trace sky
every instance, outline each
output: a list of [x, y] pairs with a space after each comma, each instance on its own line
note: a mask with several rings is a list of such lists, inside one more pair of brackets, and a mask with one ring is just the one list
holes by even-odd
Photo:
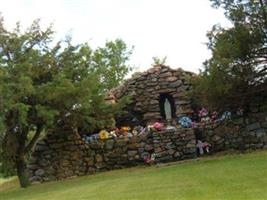
[[46, 27], [52, 22], [56, 31], [55, 39], [62, 39], [67, 35], [71, 35], [74, 43], [81, 43], [88, 42], [91, 47], [95, 48], [99, 46], [103, 46], [107, 40], [114, 40], [117, 38], [124, 40], [129, 47], [134, 46], [133, 54], [130, 59], [129, 64], [134, 67], [136, 71], [143, 71], [151, 67], [153, 62], [152, 57], [167, 57], [166, 64], [174, 68], [182, 67], [185, 70], [196, 72], [201, 68], [203, 62], [211, 56], [205, 44], [207, 42], [206, 33], [211, 29], [214, 24], [220, 24], [223, 26], [229, 26], [229, 23], [223, 15], [223, 11], [212, 8], [209, 0], [103, 0], [0, 0], [0, 11], [5, 19], [5, 24], [9, 29], [14, 28], [17, 21], [21, 22], [23, 28], [29, 26], [34, 19], [40, 18], [42, 26]]

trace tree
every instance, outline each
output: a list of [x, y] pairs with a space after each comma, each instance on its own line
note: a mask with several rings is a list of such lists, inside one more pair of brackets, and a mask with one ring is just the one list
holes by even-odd
[[166, 56], [162, 58], [155, 56], [153, 58], [152, 56], [153, 62], [152, 66], [153, 64], [153, 66], [156, 65], [164, 65], [166, 63], [167, 57], [168, 56]]
[[232, 27], [227, 29], [216, 25], [208, 34], [209, 41], [208, 46], [212, 53], [212, 57], [204, 63], [205, 68], [193, 82], [195, 90], [194, 93], [195, 98], [202, 103], [214, 109], [228, 109], [236, 110], [241, 107], [246, 113], [250, 112], [252, 104], [267, 105], [266, 99], [267, 97], [267, 35], [267, 0], [211, 0], [215, 8], [224, 8], [226, 17], [232, 22]]
[[126, 61], [128, 60], [130, 55], [131, 55], [133, 47], [132, 48], [132, 49], [128, 51], [126, 45], [122, 40], [118, 39], [113, 42], [114, 41], [109, 41], [106, 43], [104, 48], [99, 48], [95, 51], [94, 51], [92, 60], [93, 60], [92, 66], [93, 68], [98, 70], [98, 74], [99, 74], [101, 78], [100, 79], [104, 85], [105, 89], [111, 89], [117, 86], [122, 82], [125, 77], [129, 72], [132, 68], [126, 65]]
[[64, 127], [89, 131], [106, 127], [111, 125], [113, 113], [118, 112], [118, 106], [112, 105], [105, 104], [105, 93], [111, 86], [113, 87], [119, 84], [130, 69], [125, 63], [128, 59], [131, 52], [127, 48], [125, 44], [122, 40], [117, 40], [106, 43], [105, 47], [92, 50], [88, 44], [72, 45], [70, 39], [52, 45], [53, 39], [53, 33], [52, 26], [42, 30], [37, 19], [26, 31], [22, 32], [19, 23], [13, 31], [6, 30], [4, 25], [2, 17], [0, 23], [0, 109], [0, 128], [2, 129], [3, 139], [2, 149], [15, 166], [21, 187], [27, 187], [29, 182], [26, 170], [26, 159], [40, 135], [48, 129], [59, 127]]

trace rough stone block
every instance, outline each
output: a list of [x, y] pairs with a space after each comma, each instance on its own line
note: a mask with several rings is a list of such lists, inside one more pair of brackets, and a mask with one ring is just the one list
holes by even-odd
[[176, 80], [176, 81], [169, 84], [170, 87], [172, 88], [176, 88], [181, 86], [182, 85], [182, 81], [180, 80]]
[[38, 152], [39, 150], [40, 152], [48, 150], [50, 148], [46, 145], [41, 144], [43, 145], [40, 144], [37, 144], [34, 150]]
[[176, 158], [181, 157], [182, 153], [177, 151], [176, 153], [175, 151], [174, 157]]
[[260, 129], [261, 128], [260, 123], [256, 122], [256, 123], [251, 124], [247, 126], [247, 130], [250, 131], [257, 130], [255, 129]]
[[259, 129], [255, 131], [255, 135], [257, 138], [261, 138], [265, 136], [266, 136], [266, 131], [263, 129]]
[[98, 162], [102, 162], [103, 160], [103, 156], [99, 154], [98, 153], [95, 157], [95, 161]]
[[132, 151], [128, 151], [128, 156], [131, 157], [135, 156], [138, 152], [136, 151], [130, 150]]
[[45, 173], [46, 172], [42, 169], [37, 169], [39, 170], [35, 171], [35, 175], [40, 177], [44, 175]]
[[169, 149], [168, 152], [169, 155], [173, 155], [175, 152], [175, 150], [171, 149]]
[[39, 176], [33, 176], [29, 178], [29, 181], [33, 183], [39, 183], [43, 182], [43, 179]]
[[113, 148], [114, 144], [114, 140], [113, 139], [109, 139], [105, 141], [105, 149], [110, 150]]
[[152, 145], [146, 145], [145, 148], [146, 151], [150, 151], [154, 149]]

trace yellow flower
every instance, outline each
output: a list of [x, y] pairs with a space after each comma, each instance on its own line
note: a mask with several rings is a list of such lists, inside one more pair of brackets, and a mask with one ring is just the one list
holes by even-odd
[[101, 130], [99, 133], [100, 140], [101, 138], [103, 140], [108, 138], [109, 137], [109, 133], [105, 130]]

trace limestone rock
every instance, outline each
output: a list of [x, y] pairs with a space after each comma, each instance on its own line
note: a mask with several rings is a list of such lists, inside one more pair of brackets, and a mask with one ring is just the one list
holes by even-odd
[[150, 151], [153, 150], [153, 146], [151, 145], [146, 145], [145, 148], [146, 151]]
[[171, 77], [172, 75], [172, 73], [170, 72], [163, 72], [165, 73], [161, 73], [159, 76], [160, 78]]
[[35, 175], [40, 177], [45, 174], [45, 171], [42, 169], [38, 169], [35, 173]]
[[102, 162], [103, 160], [103, 159], [102, 155], [98, 154], [95, 156], [96, 163], [97, 162]]
[[136, 151], [130, 150], [132, 151], [128, 151], [128, 156], [132, 157], [136, 155], [138, 152]]
[[174, 82], [170, 83], [170, 85], [169, 86], [173, 88], [174, 88], [178, 87], [182, 85], [182, 81], [181, 80], [177, 80]]
[[109, 139], [105, 141], [105, 147], [107, 150], [111, 150], [113, 148], [114, 144], [114, 140], [113, 139]]
[[171, 77], [167, 77], [166, 80], [168, 82], [173, 82], [178, 80], [178, 77], [174, 76], [169, 76]]
[[33, 183], [40, 183], [44, 180], [39, 176], [33, 176], [29, 178], [29, 181]]

